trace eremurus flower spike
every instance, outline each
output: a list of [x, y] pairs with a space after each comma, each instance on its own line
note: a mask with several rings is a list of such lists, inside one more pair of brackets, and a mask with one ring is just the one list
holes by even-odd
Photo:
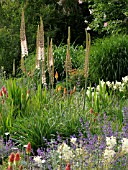
[[68, 74], [72, 69], [72, 65], [70, 55], [70, 27], [68, 27], [68, 33], [67, 46], [67, 51], [66, 55], [65, 68], [66, 74]]
[[44, 48], [44, 29], [42, 17], [40, 17], [40, 21], [39, 36], [39, 49], [38, 54], [39, 52], [38, 57], [39, 61], [40, 59], [41, 71], [42, 83], [45, 87], [46, 86], [46, 82], [45, 69], [45, 63]]
[[83, 114], [85, 110], [85, 104], [86, 96], [87, 82], [88, 77], [89, 63], [90, 48], [91, 40], [90, 35], [87, 31], [88, 30], [84, 30], [86, 31], [86, 53], [85, 59], [84, 72], [85, 82], [84, 97]]
[[36, 40], [36, 68], [39, 69], [40, 67], [40, 59], [41, 61], [39, 51], [40, 46], [39, 35], [40, 37], [39, 24], [38, 26]]
[[88, 76], [88, 72], [89, 68], [88, 69], [89, 65], [89, 61], [90, 49], [90, 43], [91, 41], [89, 32], [88, 34], [86, 29], [86, 55], [85, 60], [84, 73], [85, 78], [89, 77]]
[[49, 64], [48, 63], [49, 67], [49, 74], [50, 82], [53, 88], [54, 80], [54, 61], [53, 54], [53, 50], [52, 45], [53, 47], [52, 42], [52, 38], [50, 42], [49, 53], [49, 62], [48, 60]]
[[28, 57], [28, 52], [27, 43], [25, 31], [25, 23], [24, 14], [24, 10], [22, 10], [21, 25], [20, 30], [20, 34], [21, 48], [21, 69], [23, 72], [25, 67], [24, 64], [24, 58], [27, 54]]
[[70, 27], [68, 27], [68, 33], [67, 46], [67, 50], [66, 57], [65, 66], [66, 78], [66, 82], [67, 92], [68, 90], [68, 79], [69, 73], [72, 69], [72, 65], [70, 55]]

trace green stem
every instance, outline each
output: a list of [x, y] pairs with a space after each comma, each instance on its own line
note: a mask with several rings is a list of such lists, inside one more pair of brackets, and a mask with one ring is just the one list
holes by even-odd
[[41, 108], [42, 96], [42, 59], [40, 62], [40, 110]]
[[86, 104], [85, 106], [86, 100], [86, 95], [87, 83], [87, 78], [85, 78], [85, 83], [84, 96], [84, 102], [83, 109], [83, 113], [84, 115], [85, 108]]
[[27, 155], [27, 170], [29, 170], [29, 155]]

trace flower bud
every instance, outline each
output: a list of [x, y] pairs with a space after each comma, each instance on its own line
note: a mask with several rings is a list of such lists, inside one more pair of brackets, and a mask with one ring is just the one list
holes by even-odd
[[67, 91], [65, 87], [64, 89], [64, 95], [68, 94], [67, 93]]
[[56, 71], [55, 75], [55, 79], [58, 80], [58, 72]]
[[26, 154], [30, 154], [31, 150], [31, 143], [29, 142], [26, 148]]
[[19, 152], [17, 152], [14, 159], [16, 167], [17, 165], [18, 167], [20, 159], [20, 155]]
[[14, 161], [15, 154], [14, 153], [10, 153], [12, 154], [9, 156], [9, 162], [8, 160], [10, 167]]
[[92, 114], [94, 112], [92, 108], [90, 108], [90, 114]]

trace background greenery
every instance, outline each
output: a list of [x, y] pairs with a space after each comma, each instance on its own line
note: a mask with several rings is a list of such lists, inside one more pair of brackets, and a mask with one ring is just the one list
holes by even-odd
[[[29, 53], [35, 52], [36, 42], [36, 37], [37, 25], [39, 24], [40, 16], [42, 16], [44, 22], [45, 40], [45, 47], [46, 45], [47, 37], [53, 38], [53, 43], [58, 46], [63, 43], [66, 44], [67, 42], [67, 29], [69, 25], [71, 28], [71, 44], [74, 43], [74, 45], [85, 45], [85, 28], [88, 26], [92, 27], [90, 31], [92, 39], [94, 41], [97, 37], [101, 37], [115, 33], [127, 33], [127, 5], [125, 0], [120, 1], [118, 0], [111, 0], [113, 1], [107, 0], [104, 1], [100, 0], [83, 0], [83, 4], [79, 4], [77, 0], [64, 0], [60, 1], [56, 0], [36, 0], [38, 1], [33, 0], [29, 1], [30, 0], [1, 0], [0, 3], [0, 63], [0, 67], [4, 66], [6, 72], [10, 74], [12, 73], [12, 63], [14, 58], [16, 61], [16, 66], [18, 69], [20, 62], [21, 55], [20, 44], [20, 38], [19, 38], [21, 14], [22, 9], [24, 6], [25, 12], [26, 34], [27, 38], [28, 46]], [[108, 23], [108, 27], [104, 27], [104, 22]], [[104, 19], [104, 13], [107, 16]], [[89, 22], [87, 23], [83, 22], [86, 20]], [[90, 11], [91, 8], [92, 14]]]

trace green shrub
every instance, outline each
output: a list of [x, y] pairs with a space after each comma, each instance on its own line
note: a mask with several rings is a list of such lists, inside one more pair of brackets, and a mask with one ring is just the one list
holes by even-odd
[[99, 39], [92, 45], [90, 54], [89, 71], [89, 77], [91, 82], [94, 83], [98, 83], [99, 79], [102, 80], [102, 79], [105, 81], [113, 81], [118, 80], [119, 82], [122, 78], [123, 77], [127, 75], [128, 71], [128, 35], [115, 35], [108, 38], [103, 39]]
[[126, 3], [127, 4], [126, 0], [120, 0], [122, 1], [114, 0], [92, 0], [88, 2], [90, 3], [89, 7], [92, 11], [91, 17], [90, 16], [86, 19], [89, 20], [90, 20], [90, 18], [93, 18], [90, 23], [89, 25], [92, 29], [94, 32], [98, 33], [98, 35], [103, 37], [105, 35], [112, 35], [114, 32], [114, 34], [125, 33], [127, 32], [127, 18], [128, 16], [127, 7]]
[[[62, 81], [62, 78], [64, 78], [64, 67], [66, 56], [66, 49], [67, 49], [66, 45], [62, 46], [58, 46], [60, 47], [55, 46], [54, 51], [55, 66], [55, 70], [57, 70]], [[72, 63], [72, 67], [75, 68], [82, 68], [84, 63], [83, 63], [85, 55], [85, 53], [83, 47], [84, 46], [78, 46], [74, 47], [73, 44], [70, 48], [70, 55]]]
[[[61, 81], [65, 79], [65, 74], [64, 67], [66, 58], [66, 54], [67, 46], [65, 45], [62, 45], [58, 46], [53, 46], [54, 62], [54, 67], [55, 73], [57, 70], [59, 77], [59, 81]], [[85, 56], [85, 51], [83, 47], [84, 46], [79, 46], [73, 47], [75, 46], [71, 45], [70, 50], [70, 54], [72, 63], [72, 67], [73, 69], [76, 68], [74, 69], [80, 68], [78, 69], [83, 69], [84, 61], [83, 63]], [[36, 59], [36, 57], [34, 53], [32, 53], [25, 59], [25, 63], [27, 72], [32, 71], [34, 71], [35, 67]], [[45, 53], [46, 65], [45, 65], [47, 81], [48, 82], [47, 65], [47, 49], [45, 49]], [[75, 80], [75, 84], [74, 84], [74, 80], [73, 82], [70, 83], [74, 85], [77, 84]], [[38, 70], [37, 72], [39, 72]]]

